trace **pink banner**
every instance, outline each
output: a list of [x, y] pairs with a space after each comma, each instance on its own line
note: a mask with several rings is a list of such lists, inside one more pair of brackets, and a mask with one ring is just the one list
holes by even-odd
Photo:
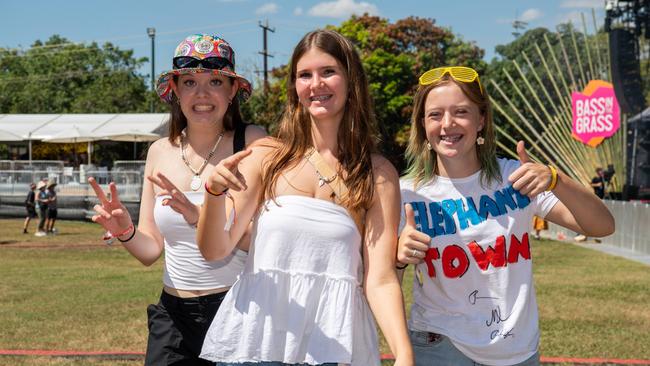
[[620, 126], [620, 108], [614, 92], [613, 85], [601, 80], [591, 80], [582, 92], [572, 92], [572, 136], [578, 140], [590, 146], [595, 147], [601, 143], [605, 138], [610, 137], [616, 133]]

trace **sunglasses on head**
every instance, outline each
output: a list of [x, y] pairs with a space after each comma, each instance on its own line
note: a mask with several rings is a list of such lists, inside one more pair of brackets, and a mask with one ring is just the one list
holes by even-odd
[[205, 69], [220, 70], [227, 67], [234, 69], [233, 64], [228, 60], [224, 58], [220, 57], [211, 57], [200, 59], [190, 56], [178, 56], [173, 59], [173, 65], [174, 69], [191, 68], [196, 68], [200, 67]]
[[451, 67], [441, 67], [432, 69], [422, 74], [419, 79], [419, 84], [423, 86], [431, 84], [440, 80], [447, 73], [455, 80], [459, 82], [468, 83], [477, 82], [480, 88], [481, 94], [483, 95], [482, 85], [480, 81], [478, 73], [473, 69], [469, 67], [459, 66], [453, 66]]

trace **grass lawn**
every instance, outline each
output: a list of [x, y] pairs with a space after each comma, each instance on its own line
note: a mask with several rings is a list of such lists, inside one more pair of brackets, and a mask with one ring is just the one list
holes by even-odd
[[[144, 267], [119, 246], [110, 247], [100, 244], [101, 228], [93, 223], [58, 221], [59, 235], [40, 238], [22, 234], [22, 220], [1, 219], [0, 228], [0, 349], [32, 349], [98, 351], [144, 351], [146, 343], [146, 305], [157, 300], [161, 287], [162, 260], [151, 267]], [[541, 343], [541, 356], [557, 357], [650, 359], [650, 267], [576, 246], [552, 241], [534, 241], [533, 246], [537, 295], [540, 309]], [[0, 365], [141, 365], [141, 360], [122, 361], [114, 360], [0, 356]], [[408, 303], [410, 299], [412, 271], [408, 271], [404, 289]], [[382, 352], [389, 353], [388, 348], [382, 343]]]

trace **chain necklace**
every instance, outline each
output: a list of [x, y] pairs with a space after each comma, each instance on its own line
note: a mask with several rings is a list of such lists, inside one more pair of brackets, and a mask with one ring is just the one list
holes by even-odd
[[[315, 152], [316, 152], [315, 148], [311, 147], [307, 152], [305, 155], [305, 159], [314, 167], [318, 176], [318, 183], [319, 187], [323, 187], [326, 184], [332, 183], [338, 176], [336, 172], [330, 177], [323, 176], [318, 168], [317, 164], [316, 164], [310, 159]], [[321, 157], [319, 160], [322, 159]]]
[[191, 165], [186, 157], [185, 150], [186, 147], [183, 142], [185, 135], [185, 130], [181, 134], [181, 157], [186, 166], [192, 171], [193, 175], [191, 182], [190, 187], [193, 191], [197, 191], [201, 187], [202, 183], [200, 175], [203, 171], [214, 154], [223, 136], [223, 132], [218, 135], [218, 139], [198, 170], [194, 169]]

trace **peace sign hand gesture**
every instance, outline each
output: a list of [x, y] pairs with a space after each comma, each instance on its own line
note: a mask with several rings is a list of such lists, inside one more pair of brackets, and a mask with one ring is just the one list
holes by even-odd
[[89, 177], [88, 180], [101, 204], [96, 204], [93, 208], [97, 214], [92, 217], [92, 221], [99, 224], [112, 235], [121, 233], [125, 233], [133, 224], [132, 220], [128, 211], [124, 205], [120, 201], [116, 185], [113, 181], [109, 185], [111, 200], [107, 198], [104, 192], [93, 177]]
[[199, 215], [199, 210], [198, 206], [192, 203], [183, 192], [181, 192], [163, 173], [157, 173], [157, 176], [150, 176], [146, 178], [163, 190], [158, 193], [158, 196], [171, 196], [168, 198], [164, 198], [162, 204], [169, 207], [176, 212], [181, 214], [185, 220], [189, 225], [194, 226], [198, 223]]

